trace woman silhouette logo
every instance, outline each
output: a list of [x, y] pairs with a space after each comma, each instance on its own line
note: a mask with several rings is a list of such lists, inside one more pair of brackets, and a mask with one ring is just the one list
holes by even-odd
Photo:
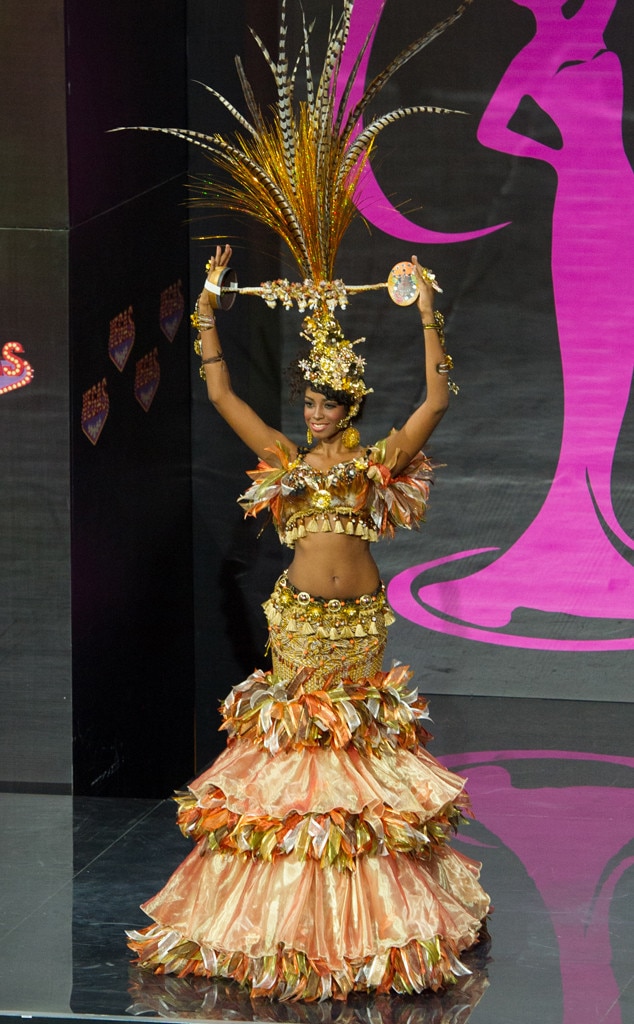
[[[559, 459], [548, 494], [534, 520], [510, 548], [484, 568], [456, 580], [425, 584], [425, 573], [436, 565], [498, 549], [463, 551], [407, 570], [393, 580], [388, 594], [395, 611], [422, 626], [474, 640], [519, 647], [568, 650], [610, 650], [634, 648], [634, 636], [623, 636], [622, 620], [634, 620], [634, 569], [625, 554], [634, 550], [634, 543], [616, 519], [611, 496], [612, 470], [617, 443], [630, 393], [634, 351], [634, 307], [630, 301], [634, 262], [634, 177], [622, 143], [623, 83], [619, 58], [605, 48], [603, 36], [616, 0], [589, 0], [572, 6], [548, 0], [509, 0], [534, 12], [536, 34], [510, 63], [481, 118], [478, 135], [480, 144], [505, 153], [547, 161], [558, 175], [552, 222], [552, 280], [563, 371], [564, 421]], [[444, 234], [416, 226], [390, 204], [367, 169], [364, 215], [393, 236], [434, 244], [461, 241], [486, 233]], [[568, 617], [579, 626], [572, 636], [530, 636], [497, 631], [507, 626], [518, 607]], [[523, 98], [528, 97], [548, 115], [560, 133], [561, 145], [554, 149], [508, 127]], [[382, 0], [355, 7], [346, 55], [348, 62], [359, 52], [359, 42], [383, 12]], [[605, 635], [589, 636], [588, 619], [607, 620]], [[612, 629], [613, 620], [621, 620], [621, 630]]]

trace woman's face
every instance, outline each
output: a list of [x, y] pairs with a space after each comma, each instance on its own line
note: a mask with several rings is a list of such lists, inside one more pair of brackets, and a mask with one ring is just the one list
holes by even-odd
[[328, 440], [333, 438], [343, 429], [338, 425], [346, 417], [347, 411], [345, 406], [307, 387], [305, 394], [304, 403], [304, 420], [316, 440]]

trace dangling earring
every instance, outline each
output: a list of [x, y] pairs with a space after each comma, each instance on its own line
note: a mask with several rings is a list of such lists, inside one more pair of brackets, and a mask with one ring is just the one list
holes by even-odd
[[347, 416], [337, 423], [337, 427], [343, 431], [342, 436], [342, 443], [346, 449], [353, 449], [359, 446], [360, 440], [360, 436], [359, 432], [355, 427], [350, 425], [350, 420], [354, 418], [358, 413], [360, 408], [358, 403], [353, 403]]
[[360, 435], [358, 430], [354, 427], [349, 425], [343, 432], [342, 439], [343, 444], [346, 449], [353, 449], [359, 446], [360, 440]]
[[311, 445], [313, 441], [313, 435], [311, 430], [309, 426], [306, 431], [306, 435], [307, 445]]

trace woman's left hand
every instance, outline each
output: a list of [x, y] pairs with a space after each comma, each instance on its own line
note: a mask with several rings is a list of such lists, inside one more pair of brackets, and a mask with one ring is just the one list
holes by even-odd
[[425, 319], [429, 319], [433, 321], [434, 301], [434, 291], [442, 291], [437, 283], [433, 274], [426, 268], [421, 265], [415, 255], [412, 255], [412, 262], [416, 270], [416, 275], [419, 292], [417, 303], [421, 316]]

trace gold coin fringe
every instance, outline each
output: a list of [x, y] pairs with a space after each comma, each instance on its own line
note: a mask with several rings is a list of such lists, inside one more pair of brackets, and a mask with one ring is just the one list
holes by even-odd
[[372, 524], [367, 522], [352, 509], [334, 507], [329, 509], [328, 513], [315, 514], [312, 509], [293, 514], [289, 519], [285, 529], [280, 535], [281, 542], [292, 548], [296, 541], [305, 538], [308, 534], [322, 532], [330, 532], [358, 537], [365, 541], [374, 542], [378, 541], [379, 534]]
[[296, 592], [286, 585], [278, 583], [271, 596], [263, 605], [268, 624], [273, 628], [280, 628], [286, 633], [312, 636], [333, 641], [384, 636], [384, 628], [394, 623], [395, 617], [388, 605], [383, 587], [375, 594], [367, 594], [355, 599], [345, 600], [316, 598], [305, 592]]

